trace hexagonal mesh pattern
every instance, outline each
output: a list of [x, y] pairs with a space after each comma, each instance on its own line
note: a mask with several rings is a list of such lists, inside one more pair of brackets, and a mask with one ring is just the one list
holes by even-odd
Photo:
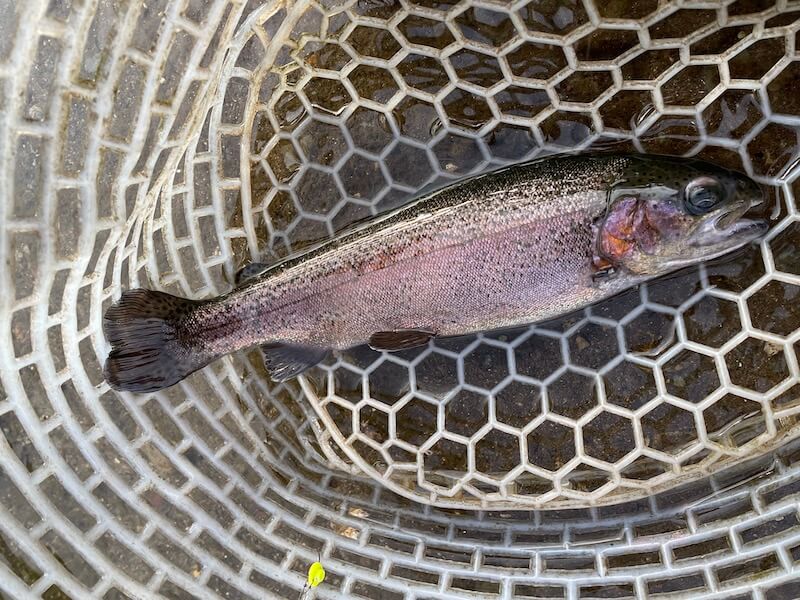
[[[795, 70], [784, 48], [793, 35], [785, 26], [764, 28], [764, 15], [727, 16], [726, 27], [719, 28], [714, 10], [645, 10], [637, 23], [611, 17], [596, 29], [590, 20], [603, 17], [574, 3], [549, 7], [536, 2], [514, 11], [492, 6], [361, 5], [335, 35], [305, 37], [279, 77], [273, 69], [260, 74], [274, 86], [263, 111], [254, 97], [242, 102], [241, 115], [256, 114], [252, 131], [243, 131], [243, 143], [251, 148], [249, 172], [251, 200], [267, 213], [265, 239], [248, 240], [262, 254], [300, 248], [311, 237], [323, 237], [360, 218], [397, 205], [410, 192], [506, 161], [596, 144], [602, 131], [612, 149], [627, 142], [642, 151], [695, 154], [748, 170], [766, 184], [780, 186], [796, 150], [793, 118], [770, 114], [772, 100]], [[343, 355], [304, 387], [338, 449], [355, 467], [415, 500], [457, 507], [560, 507], [613, 502], [653, 493], [686, 478], [704, 476], [740, 457], [770, 448], [795, 431], [798, 372], [792, 346], [798, 313], [785, 314], [786, 328], [774, 320], [798, 287], [797, 269], [776, 267], [769, 242], [761, 249], [654, 284], [564, 319], [513, 333], [434, 343], [424, 351], [382, 356], [362, 349]], [[782, 248], [794, 231], [787, 209], [772, 236]], [[766, 136], [789, 144], [780, 154], [758, 154]], [[227, 92], [242, 94], [242, 79], [230, 78]]]
[[[795, 91], [799, 7], [760, 0], [715, 2], [385, 1], [149, 0], [146, 4], [113, 0], [0, 2], [0, 180], [3, 293], [0, 307], [0, 598], [301, 598], [305, 569], [321, 554], [329, 576], [315, 597], [383, 599], [462, 598], [794, 598], [800, 557], [798, 409], [800, 405], [800, 262], [796, 172], [800, 110]], [[511, 161], [598, 146], [608, 150], [694, 155], [743, 169], [778, 193], [775, 225], [761, 247], [643, 287], [585, 311], [517, 332], [441, 341], [421, 350], [386, 356], [362, 349], [343, 353], [299, 382], [271, 385], [258, 352], [229, 357], [165, 392], [141, 396], [113, 393], [102, 380], [102, 313], [122, 289], [143, 285], [198, 298], [226, 292], [236, 268], [248, 260], [275, 260], [444, 182]]]

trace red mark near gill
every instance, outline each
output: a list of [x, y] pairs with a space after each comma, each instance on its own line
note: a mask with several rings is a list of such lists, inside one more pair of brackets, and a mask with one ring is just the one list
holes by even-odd
[[606, 217], [599, 231], [599, 246], [600, 254], [612, 262], [618, 262], [637, 248], [642, 251], [649, 254], [655, 251], [664, 234], [672, 231], [681, 232], [680, 215], [668, 205], [660, 205], [633, 197], [623, 197], [616, 202]]
[[602, 257], [596, 257], [593, 264], [600, 269], [607, 268], [606, 262], [615, 263], [625, 256], [634, 247], [634, 224], [638, 201], [632, 197], [625, 197], [616, 202], [604, 220], [599, 230], [599, 250]]

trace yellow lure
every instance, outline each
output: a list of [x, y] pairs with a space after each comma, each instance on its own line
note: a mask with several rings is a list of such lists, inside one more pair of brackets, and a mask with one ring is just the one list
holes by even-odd
[[315, 562], [311, 564], [308, 570], [307, 582], [307, 586], [314, 588], [320, 585], [324, 581], [325, 577], [325, 570], [320, 562]]

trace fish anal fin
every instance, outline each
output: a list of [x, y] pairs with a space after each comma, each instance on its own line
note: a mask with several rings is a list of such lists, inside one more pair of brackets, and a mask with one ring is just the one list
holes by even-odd
[[432, 331], [423, 329], [399, 329], [391, 331], [382, 331], [374, 333], [370, 338], [368, 344], [372, 349], [380, 351], [398, 351], [413, 348], [427, 344], [436, 334]]
[[329, 349], [306, 345], [270, 344], [261, 345], [267, 369], [272, 379], [277, 382], [287, 381], [299, 375], [323, 361], [329, 353]]
[[269, 269], [271, 265], [264, 263], [259, 263], [255, 262], [246, 265], [237, 271], [234, 278], [234, 282], [236, 287], [240, 286], [256, 278]]

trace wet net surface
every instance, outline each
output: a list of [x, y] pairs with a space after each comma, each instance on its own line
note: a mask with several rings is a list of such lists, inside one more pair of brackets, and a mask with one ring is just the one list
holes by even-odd
[[[5, 256], [0, 400], [0, 594], [10, 598], [299, 598], [306, 568], [321, 553], [329, 574], [318, 598], [794, 598], [800, 549], [797, 426], [800, 262], [793, 167], [798, 152], [797, 35], [800, 7], [753, 1], [727, 3], [581, 2], [484, 3], [452, 2], [261, 3], [155, 0], [144, 5], [111, 0], [80, 3], [0, 1], [0, 195], [6, 200], [0, 238]], [[732, 259], [691, 270], [561, 320], [514, 332], [443, 341], [414, 352], [388, 356], [360, 349], [340, 355], [299, 384], [271, 385], [258, 353], [230, 357], [160, 394], [116, 395], [102, 380], [102, 312], [122, 290], [139, 284], [197, 298], [227, 291], [236, 268], [250, 260], [277, 260], [361, 219], [402, 204], [419, 191], [492, 166], [548, 153], [598, 146], [608, 149], [692, 155], [745, 170], [775, 191], [781, 210], [765, 243]]]

